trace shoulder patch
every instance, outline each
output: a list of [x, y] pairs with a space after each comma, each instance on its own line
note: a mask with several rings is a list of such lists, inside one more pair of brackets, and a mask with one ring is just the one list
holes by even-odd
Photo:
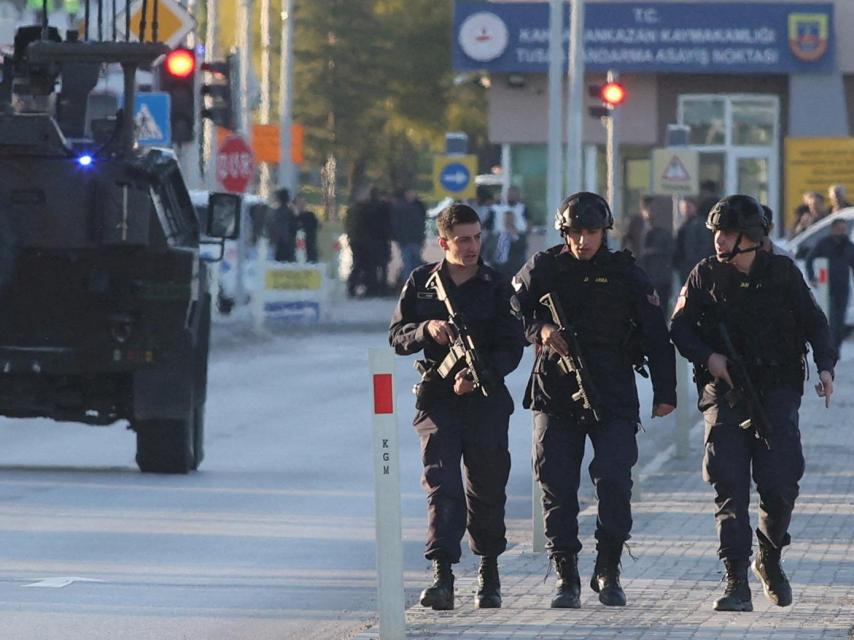
[[658, 307], [660, 306], [660, 299], [658, 294], [655, 289], [651, 294], [647, 294], [646, 298], [651, 305]]

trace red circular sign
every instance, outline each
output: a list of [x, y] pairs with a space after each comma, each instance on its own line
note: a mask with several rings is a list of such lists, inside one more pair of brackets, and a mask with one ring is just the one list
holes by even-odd
[[240, 135], [230, 135], [223, 140], [217, 154], [217, 177], [219, 182], [227, 191], [235, 193], [244, 193], [253, 177], [255, 169], [254, 157], [251, 149]]

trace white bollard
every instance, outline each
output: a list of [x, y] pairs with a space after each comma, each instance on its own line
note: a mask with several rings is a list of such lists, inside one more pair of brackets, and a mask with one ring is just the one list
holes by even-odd
[[689, 435], [694, 422], [695, 409], [692, 405], [692, 396], [689, 385], [691, 385], [690, 362], [677, 353], [676, 358], [677, 393], [677, 405], [675, 413], [675, 454], [677, 458], [688, 458], [691, 448]]
[[829, 283], [828, 262], [827, 258], [815, 258], [813, 264], [814, 273], [816, 278], [817, 284], [815, 288], [815, 297], [825, 316], [829, 316]]
[[373, 460], [375, 484], [375, 506], [376, 548], [378, 583], [378, 608], [381, 640], [402, 640], [406, 637], [405, 624], [405, 597], [403, 583], [403, 556], [398, 435], [396, 417], [394, 411], [394, 354], [390, 349], [369, 349], [370, 369], [373, 393]]

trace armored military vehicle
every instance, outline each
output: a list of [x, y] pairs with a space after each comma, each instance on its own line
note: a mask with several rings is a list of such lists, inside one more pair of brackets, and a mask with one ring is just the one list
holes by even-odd
[[211, 302], [207, 284], [207, 265], [200, 258], [199, 247], [206, 237], [221, 242], [238, 235], [240, 198], [229, 194], [211, 194], [206, 234], [201, 229], [173, 152], [136, 146], [131, 108], [97, 120], [87, 117], [88, 97], [104, 64], [120, 64], [124, 73], [124, 105], [134, 105], [136, 70], [150, 66], [168, 50], [161, 43], [79, 41], [71, 31], [63, 42], [57, 31], [46, 24], [18, 29], [14, 55], [5, 58], [0, 119], [0, 415], [15, 418], [43, 417], [102, 426], [125, 421], [136, 434], [136, 462], [143, 472], [186, 473], [197, 468], [202, 460]]

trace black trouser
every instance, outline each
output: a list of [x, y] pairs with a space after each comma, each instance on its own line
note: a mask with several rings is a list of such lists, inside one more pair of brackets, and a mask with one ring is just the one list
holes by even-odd
[[768, 394], [765, 403], [765, 411], [773, 427], [768, 446], [756, 437], [753, 429], [743, 430], [738, 425], [747, 418], [742, 410], [730, 408], [723, 400], [704, 411], [705, 427], [705, 451], [702, 476], [715, 489], [716, 525], [720, 542], [719, 557], [723, 559], [747, 560], [752, 554], [752, 534], [749, 517], [751, 473], [759, 495], [759, 520], [756, 532], [760, 544], [779, 549], [791, 543], [788, 530], [795, 501], [799, 493], [798, 483], [805, 470], [798, 423], [801, 396], [797, 390], [779, 389]]
[[589, 436], [594, 448], [594, 456], [589, 466], [589, 474], [595, 486], [598, 502], [598, 513], [595, 537], [600, 544], [611, 545], [624, 543], [629, 538], [632, 525], [631, 506], [632, 479], [631, 468], [637, 461], [638, 453], [636, 439], [637, 420], [613, 419], [588, 427], [577, 424], [572, 418], [534, 411], [534, 471], [543, 491], [545, 533], [550, 554], [577, 554], [582, 547], [578, 534], [578, 527], [580, 470], [585, 450], [585, 440]]
[[831, 292], [829, 303], [829, 311], [828, 316], [829, 326], [834, 345], [838, 354], [845, 336], [846, 327], [845, 322], [847, 313], [848, 301], [848, 291], [846, 290], [844, 295], [835, 295]]
[[[462, 535], [468, 530], [471, 550], [478, 556], [497, 556], [506, 549], [504, 514], [506, 498], [505, 491], [510, 469], [508, 442], [509, 418], [513, 410], [513, 401], [504, 386], [486, 399], [477, 391], [465, 396], [437, 400], [428, 410], [417, 412], [414, 425], [420, 437], [423, 466], [422, 485], [427, 492], [428, 526], [425, 557], [429, 559], [444, 557], [455, 563], [460, 561]], [[465, 470], [465, 484], [460, 467], [461, 459]]]

